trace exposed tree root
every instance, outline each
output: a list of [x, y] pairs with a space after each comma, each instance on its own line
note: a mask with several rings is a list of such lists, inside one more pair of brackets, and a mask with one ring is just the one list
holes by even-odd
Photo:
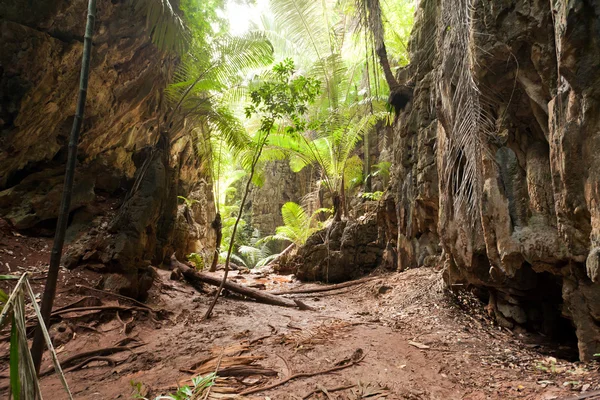
[[266, 391], [280, 386], [292, 380], [300, 378], [306, 378], [315, 376], [320, 375], [327, 374], [348, 368], [358, 364], [366, 357], [366, 354], [363, 354], [361, 349], [358, 349], [349, 360], [346, 360], [347, 363], [333, 367], [328, 369], [315, 372], [307, 373], [297, 373], [290, 376], [278, 382], [268, 385], [256, 388], [246, 390], [239, 393], [241, 395], [246, 395]]
[[[144, 343], [137, 343], [131, 346], [124, 345], [134, 340], [127, 338], [117, 343], [112, 347], [102, 348], [76, 354], [60, 361], [60, 365], [64, 368], [69, 367], [81, 359], [86, 359], [85, 362], [75, 365], [75, 367], [83, 367], [87, 362], [94, 361], [89, 359], [101, 356], [106, 356], [125, 351], [132, 351], [133, 349], [144, 345]], [[40, 377], [50, 374], [54, 371], [54, 367], [52, 367], [40, 373]]]
[[108, 363], [108, 365], [112, 366], [116, 365], [116, 361], [113, 359], [109, 357], [103, 356], [94, 356], [86, 359], [80, 363], [74, 366], [64, 370], [64, 372], [69, 372], [77, 370], [83, 368], [83, 367], [91, 362], [96, 361], [104, 361]]
[[129, 311], [135, 311], [152, 312], [152, 310], [146, 307], [130, 306], [105, 305], [104, 305], [100, 306], [79, 307], [67, 309], [52, 312], [51, 316], [53, 317], [59, 315], [67, 313], [76, 312], [88, 311], [99, 310], [106, 310]]
[[77, 288], [81, 288], [103, 294], [121, 299], [132, 303], [135, 304], [140, 307], [145, 308], [151, 311], [155, 312], [155, 310], [143, 303], [130, 297], [125, 296], [115, 293], [103, 290], [90, 287], [85, 285], [77, 284], [76, 286]]

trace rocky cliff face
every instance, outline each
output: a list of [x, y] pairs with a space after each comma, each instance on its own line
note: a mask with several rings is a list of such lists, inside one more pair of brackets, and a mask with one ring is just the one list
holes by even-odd
[[314, 173], [311, 168], [306, 168], [298, 174], [291, 171], [288, 161], [275, 161], [267, 164], [264, 171], [264, 184], [260, 187], [253, 187], [251, 193], [249, 206], [251, 207], [252, 226], [260, 231], [262, 236], [274, 234], [276, 227], [283, 225], [283, 220], [281, 214], [281, 208], [286, 202], [290, 202], [300, 203], [303, 196], [311, 191], [311, 181], [315, 178], [310, 175]]
[[400, 269], [419, 266], [438, 256], [445, 266], [448, 283], [468, 283], [488, 289], [490, 302], [499, 322], [508, 326], [519, 324], [557, 336], [575, 330], [581, 359], [587, 360], [600, 351], [600, 190], [600, 3], [583, 0], [526, 1], [422, 0], [418, 8], [416, 22], [410, 45], [412, 55], [407, 77], [414, 85], [414, 99], [395, 122], [393, 183], [381, 210], [387, 217], [388, 260], [396, 260]]
[[[110, 272], [123, 273], [129, 277], [131, 293], [138, 295], [139, 268], [162, 262], [164, 252], [197, 250], [200, 238], [205, 242], [211, 231], [207, 228], [214, 214], [209, 184], [202, 183], [204, 173], [199, 170], [200, 163], [186, 135], [178, 135], [167, 145], [157, 149], [159, 120], [165, 109], [162, 94], [174, 66], [174, 59], [159, 52], [150, 41], [143, 16], [134, 14], [131, 3], [119, 0], [99, 0], [87, 100], [79, 150], [74, 200], [72, 206], [75, 221], [79, 212], [93, 213], [83, 225], [85, 231], [100, 223], [91, 223], [98, 196], [126, 199], [118, 214], [110, 213], [97, 233], [103, 239], [94, 239], [99, 252], [89, 248], [93, 240], [88, 235], [74, 247], [80, 250], [68, 261], [74, 265], [87, 261], [111, 265]], [[66, 148], [76, 103], [87, 2], [83, 0], [69, 1], [53, 0], [32, 4], [26, 0], [0, 1], [0, 150], [0, 215], [18, 229], [29, 229], [52, 224], [56, 218], [62, 190]], [[193, 210], [177, 209], [177, 195], [198, 198]], [[192, 225], [194, 234], [182, 236], [180, 224]]]

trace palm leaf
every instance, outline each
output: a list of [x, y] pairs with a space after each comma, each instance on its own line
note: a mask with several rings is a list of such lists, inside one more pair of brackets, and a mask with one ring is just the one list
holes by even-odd
[[134, 8], [136, 13], [145, 15], [147, 28], [150, 32], [150, 36], [153, 42], [159, 49], [167, 51], [173, 51], [182, 55], [185, 51], [188, 43], [189, 33], [182, 18], [177, 13], [172, 6], [170, 0], [134, 0]]

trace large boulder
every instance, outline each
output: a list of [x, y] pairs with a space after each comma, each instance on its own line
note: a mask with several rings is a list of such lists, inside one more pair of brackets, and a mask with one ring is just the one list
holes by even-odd
[[334, 283], [350, 280], [361, 276], [375, 269], [381, 262], [384, 245], [379, 241], [377, 219], [375, 214], [371, 214], [354, 221], [333, 222], [330, 226], [313, 234], [302, 247], [298, 248], [298, 253], [290, 262], [298, 266], [295, 272], [297, 279], [308, 281], [320, 281]]

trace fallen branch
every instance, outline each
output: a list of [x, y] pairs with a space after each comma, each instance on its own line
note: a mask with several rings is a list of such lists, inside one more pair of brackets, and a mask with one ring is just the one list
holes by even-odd
[[63, 311], [68, 309], [73, 308], [83, 302], [90, 299], [95, 299], [99, 302], [101, 301], [97, 298], [90, 296], [85, 296], [81, 298], [64, 306], [58, 308], [53, 310], [53, 314], [55, 312]]
[[283, 291], [270, 292], [270, 294], [277, 295], [294, 294], [317, 293], [331, 291], [357, 285], [374, 280], [381, 279], [378, 277], [368, 277], [356, 280], [337, 284], [322, 286], [314, 288], [296, 289], [289, 290]]
[[245, 366], [239, 365], [241, 366], [233, 366], [224, 368], [219, 370], [218, 377], [243, 377], [257, 375], [273, 376], [277, 376], [278, 372], [272, 369], [253, 365]]
[[[256, 388], [246, 390], [239, 393], [241, 395], [246, 395], [266, 391], [280, 386], [292, 380], [300, 378], [306, 378], [315, 376], [320, 375], [327, 374], [348, 368], [358, 364], [366, 357], [366, 354], [362, 354], [362, 350], [358, 349], [353, 355], [347, 364], [340, 365], [328, 369], [315, 372], [307, 373], [297, 373], [290, 376], [278, 382], [268, 385]], [[357, 355], [361, 354], [360, 356]]]
[[325, 392], [323, 391], [329, 392], [333, 392], [345, 390], [350, 389], [356, 386], [356, 384], [352, 384], [350, 385], [340, 386], [335, 388], [327, 389], [323, 387], [319, 387], [319, 388], [314, 390], [303, 397], [302, 400], [304, 400], [308, 399], [312, 396], [320, 392]]
[[[246, 286], [226, 281], [223, 287], [228, 290], [254, 299], [259, 302], [267, 304], [285, 307], [297, 307], [303, 310], [309, 310], [311, 308], [299, 300], [288, 299], [265, 292], [250, 288]], [[215, 286], [219, 286], [223, 283], [221, 278], [202, 273], [199, 272], [180, 262], [173, 256], [170, 261], [174, 267], [178, 268], [186, 280], [193, 284], [199, 282], [206, 283]]]

